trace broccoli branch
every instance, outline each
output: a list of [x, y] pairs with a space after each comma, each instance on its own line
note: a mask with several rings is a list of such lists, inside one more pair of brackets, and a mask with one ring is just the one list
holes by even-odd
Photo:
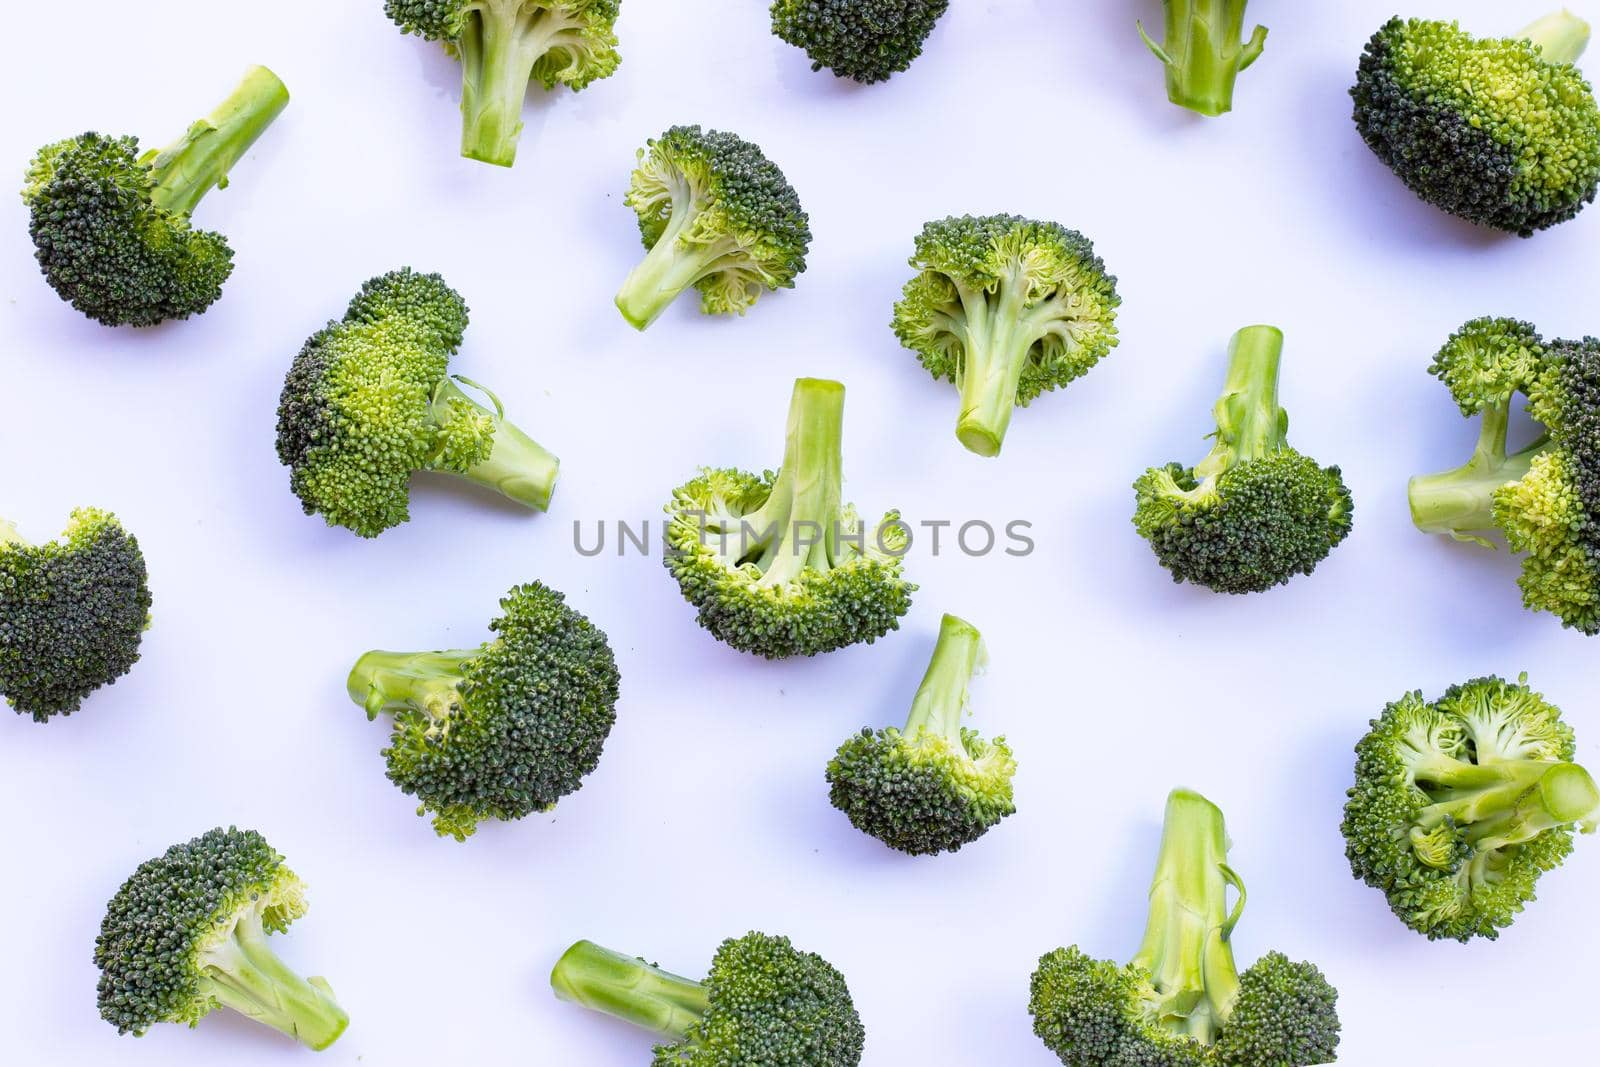
[[436, 386], [432, 405], [436, 420], [443, 424], [453, 417], [452, 413], [470, 409], [483, 417], [491, 427], [488, 456], [457, 472], [470, 481], [495, 491], [516, 502], [540, 511], [548, 510], [559, 475], [559, 459], [506, 419], [500, 404], [494, 393], [488, 393], [497, 408], [492, 413], [471, 399], [452, 381], [447, 379]]
[[1269, 29], [1257, 24], [1248, 40], [1241, 41], [1247, 0], [1165, 0], [1165, 43], [1160, 45], [1151, 39], [1141, 21], [1138, 32], [1151, 52], [1164, 64], [1170, 102], [1208, 116], [1218, 116], [1231, 111], [1237, 75], [1255, 62], [1262, 55]]
[[699, 1024], [710, 1004], [703, 985], [585, 940], [574, 944], [558, 961], [550, 980], [558, 998], [605, 1014], [666, 1037], [681, 1039]]
[[334, 1000], [331, 986], [322, 978], [304, 979], [283, 963], [269, 947], [259, 911], [252, 910], [239, 917], [230, 936], [208, 946], [199, 962], [207, 981], [204, 991], [224, 1006], [285, 1033], [318, 1051], [332, 1045], [348, 1026], [348, 1016]]
[[463, 157], [510, 168], [514, 163], [523, 126], [522, 113], [536, 64], [557, 45], [563, 35], [579, 29], [579, 24], [552, 7], [528, 3], [524, 0], [476, 0], [457, 43], [463, 67]]
[[1547, 62], [1554, 64], [1573, 64], [1585, 51], [1590, 39], [1590, 27], [1587, 22], [1568, 11], [1563, 10], [1542, 17], [1521, 30], [1516, 36], [1530, 41], [1541, 49], [1543, 57]]
[[192, 125], [176, 143], [141, 158], [151, 169], [155, 185], [150, 198], [155, 205], [175, 215], [188, 216], [213, 188], [227, 188], [229, 171], [285, 109], [290, 98], [285, 86], [272, 71], [259, 66], [251, 68], [237, 89], [209, 115]]
[[479, 650], [452, 650], [423, 653], [374, 651], [364, 654], [356, 663], [347, 679], [347, 691], [354, 702], [364, 707], [370, 720], [383, 711], [413, 707], [423, 711], [435, 721], [443, 725], [461, 706], [460, 684], [464, 674], [464, 665], [479, 655]]
[[842, 491], [842, 442], [844, 387], [837, 382], [817, 379], [798, 379], [795, 386], [789, 415], [784, 459], [768, 500], [745, 520], [746, 530], [754, 530], [760, 552], [754, 563], [763, 572], [762, 585], [776, 585], [793, 581], [808, 569], [825, 573], [839, 556]]
[[1600, 791], [1586, 769], [1568, 762], [1526, 759], [1500, 760], [1479, 765], [1437, 754], [1415, 768], [1413, 774], [1433, 801], [1418, 813], [1411, 835], [1421, 860], [1427, 863], [1426, 836], [1443, 826], [1462, 827], [1467, 839], [1480, 853], [1528, 841], [1549, 829], [1581, 823], [1591, 824], [1600, 810]]
[[993, 292], [957, 285], [964, 313], [963, 358], [959, 374], [962, 405], [956, 433], [966, 448], [983, 457], [998, 457], [1017, 402], [1019, 385], [1034, 346], [1056, 328], [1054, 317], [1038, 308], [1026, 311], [1030, 287], [1025, 263], [1013, 263]]
[[967, 709], [971, 678], [984, 665], [985, 653], [980, 632], [968, 622], [947, 613], [943, 618], [939, 636], [931, 661], [913, 702], [903, 734], [911, 739], [921, 731], [946, 739], [959, 749], [962, 744], [962, 722]]
[[1413, 477], [1407, 490], [1414, 524], [1424, 533], [1447, 534], [1457, 540], [1473, 542], [1490, 548], [1495, 547], [1483, 534], [1496, 528], [1493, 512], [1494, 492], [1528, 474], [1535, 459], [1551, 446], [1547, 436], [1542, 436], [1515, 454], [1507, 455], [1507, 437], [1511, 402], [1507, 398], [1482, 409], [1479, 439], [1470, 462], [1454, 470]]

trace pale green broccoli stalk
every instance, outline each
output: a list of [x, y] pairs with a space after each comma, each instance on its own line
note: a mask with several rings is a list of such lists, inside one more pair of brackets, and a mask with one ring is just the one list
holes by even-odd
[[1248, 0], [1165, 0], [1165, 42], [1157, 45], [1140, 22], [1137, 27], [1144, 42], [1165, 67], [1168, 95], [1172, 103], [1208, 116], [1219, 116], [1232, 110], [1236, 76], [1261, 57], [1268, 34], [1268, 27], [1257, 25], [1247, 40], [1242, 40]]

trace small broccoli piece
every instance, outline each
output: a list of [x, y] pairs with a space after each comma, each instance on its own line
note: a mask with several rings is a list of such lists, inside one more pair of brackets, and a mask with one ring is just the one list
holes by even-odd
[[[1449, 387], [1464, 416], [1480, 418], [1480, 436], [1472, 458], [1456, 470], [1412, 478], [1409, 493], [1412, 515], [1419, 530], [1494, 547], [1483, 535], [1499, 529], [1513, 551], [1526, 553], [1519, 582], [1527, 609], [1554, 613], [1565, 625], [1590, 635], [1600, 633], [1600, 340], [1545, 342], [1531, 324], [1508, 319], [1482, 318], [1466, 323], [1437, 354], [1429, 370]], [[1514, 453], [1508, 446], [1508, 425], [1517, 393], [1529, 397], [1528, 409], [1545, 432]]]
[[626, 320], [641, 331], [649, 327], [681, 293], [692, 285], [699, 291], [704, 314], [744, 314], [764, 292], [794, 287], [796, 277], [803, 272], [811, 237], [808, 217], [783, 172], [755, 145], [731, 133], [703, 130], [697, 126], [674, 126], [640, 150], [625, 201], [638, 215], [641, 235], [648, 253], [625, 280], [615, 302]]
[[1117, 344], [1116, 315], [1120, 303], [1115, 284], [1087, 237], [1059, 225], [1008, 215], [951, 217], [924, 225], [909, 264], [918, 271], [894, 309], [893, 330], [935, 378], [956, 383], [962, 396], [957, 435], [968, 450], [992, 458], [1000, 453], [1015, 406], [1027, 406], [1042, 393], [1063, 387], [1088, 371]]
[[968, 707], [969, 682], [984, 666], [987, 658], [978, 629], [948, 613], [943, 619], [933, 656], [903, 729], [863, 730], [842, 744], [827, 768], [831, 804], [847, 815], [854, 827], [911, 856], [954, 851], [978, 839], [1015, 810], [1012, 783], [1017, 764], [1003, 737], [988, 741], [961, 724]]
[[1177, 582], [1191, 581], [1218, 592], [1241, 594], [1264, 591], [1312, 571], [1349, 534], [1354, 505], [1337, 466], [1324, 468], [1287, 444], [1288, 416], [1277, 400], [1283, 333], [1272, 326], [1252, 326], [1239, 331], [1231, 341], [1229, 372], [1215, 410], [1215, 444], [1206, 458], [1192, 468], [1176, 463], [1148, 470], [1134, 484], [1137, 503], [1133, 524]]
[[615, 25], [619, 12], [619, 0], [385, 0], [385, 12], [404, 32], [441, 43], [461, 61], [463, 72], [462, 110], [463, 118], [462, 156], [505, 167], [514, 165], [523, 124], [521, 117], [530, 82], [550, 90], [562, 84], [576, 92], [615, 73], [620, 63]]
[[233, 252], [222, 234], [192, 228], [190, 216], [212, 188], [227, 188], [229, 171], [286, 107], [290, 97], [282, 82], [268, 69], [254, 66], [230, 97], [167, 148], [140, 153], [136, 136], [112, 137], [90, 132], [41, 148], [28, 169], [22, 197], [30, 212], [29, 230], [43, 275], [57, 293], [80, 312], [103, 325], [145, 327], [202, 313], [216, 301], [233, 268]]
[[855, 1067], [862, 1058], [865, 1034], [844, 977], [820, 955], [798, 951], [788, 939], [753, 932], [719, 946], [706, 979], [698, 983], [584, 940], [573, 945], [556, 964], [550, 981], [557, 997], [624, 1021], [671, 1040], [654, 1048], [653, 1067], [742, 1067], [759, 1064], [792, 1067]]
[[100, 1015], [122, 1033], [144, 1034], [153, 1024], [168, 1022], [194, 1026], [214, 1009], [230, 1008], [321, 1051], [334, 1043], [349, 1023], [324, 978], [302, 978], [275, 956], [266, 935], [283, 932], [306, 912], [305, 886], [258, 832], [216, 828], [140, 865], [109, 902], [95, 946], [95, 961], [101, 972], [98, 990]]
[[1137, 27], [1144, 42], [1165, 67], [1168, 96], [1172, 103], [1210, 117], [1231, 112], [1237, 75], [1262, 56], [1269, 29], [1257, 24], [1248, 40], [1242, 40], [1247, 0], [1165, 0], [1165, 42], [1157, 45], [1140, 22]]
[[436, 274], [418, 274], [407, 268], [367, 281], [343, 318], [310, 337], [288, 372], [280, 400], [277, 447], [280, 461], [291, 469], [291, 485], [308, 515], [320, 513], [331, 527], [338, 524], [368, 539], [409, 520], [410, 479], [417, 470], [456, 474], [533, 509], [547, 511], [559, 471], [558, 459], [505, 419], [498, 398], [484, 389], [495, 406], [492, 413], [470, 399], [455, 383], [483, 388], [468, 379], [448, 374], [449, 360], [461, 344], [469, 314], [461, 297]]
[[1573, 848], [1573, 829], [1593, 832], [1600, 814], [1600, 791], [1587, 771], [1574, 763], [1574, 733], [1560, 718], [1560, 710], [1528, 687], [1525, 674], [1514, 685], [1494, 676], [1454, 686], [1432, 704], [1415, 691], [1388, 705], [1356, 747], [1355, 784], [1349, 791], [1342, 829], [1353, 875], [1386, 894], [1391, 909], [1406, 925], [1431, 939], [1495, 938], [1534, 897], [1539, 876], [1560, 865]]
[[774, 0], [771, 6], [772, 33], [805, 52], [812, 61], [812, 71], [829, 68], [836, 76], [867, 84], [888, 80], [893, 74], [905, 71], [922, 52], [924, 43], [948, 8], [949, 0]]
[[869, 643], [898, 627], [916, 587], [902, 577], [902, 559], [909, 546], [909, 532], [894, 510], [869, 527], [842, 498], [842, 425], [844, 386], [832, 381], [799, 378], [795, 385], [781, 470], [759, 476], [739, 470], [708, 468], [675, 491], [669, 504], [664, 561], [686, 599], [697, 608], [700, 625], [736, 649], [772, 659], [822, 654], [863, 641]]
[[383, 752], [391, 781], [419, 801], [418, 816], [431, 812], [436, 833], [464, 841], [484, 819], [513, 820], [551, 809], [596, 768], [614, 722], [620, 679], [606, 635], [565, 603], [565, 595], [536, 582], [512, 589], [500, 603], [503, 614], [489, 625], [496, 637], [475, 649], [417, 653], [373, 651], [361, 656], [348, 677], [348, 694], [374, 720], [381, 711], [394, 713], [389, 745]]
[[[1075, 946], [1046, 953], [1032, 978], [1030, 1004], [1035, 1033], [1068, 1067], [1307, 1067], [1333, 1062], [1340, 1036], [1336, 991], [1316, 966], [1271, 952], [1239, 974], [1230, 937], [1246, 903], [1243, 884], [1227, 862], [1228, 843], [1222, 813], [1202, 796], [1182, 788], [1170, 794], [1142, 946], [1127, 966], [1090, 957]], [[1238, 892], [1231, 912], [1226, 901], [1230, 885]]]
[[1595, 198], [1600, 179], [1600, 112], [1588, 82], [1573, 65], [1588, 43], [1589, 25], [1568, 12], [1538, 20], [1513, 38], [1475, 39], [1453, 22], [1391, 19], [1367, 44], [1352, 91], [1356, 126], [1371, 149], [1420, 198], [1465, 220], [1526, 237], [1574, 217]]
[[0, 692], [16, 711], [42, 723], [78, 710], [83, 700], [100, 687], [114, 683], [137, 662], [152, 603], [144, 557], [137, 542], [111, 513], [82, 507], [74, 511], [61, 540], [35, 547], [25, 542], [12, 524], [0, 518]]

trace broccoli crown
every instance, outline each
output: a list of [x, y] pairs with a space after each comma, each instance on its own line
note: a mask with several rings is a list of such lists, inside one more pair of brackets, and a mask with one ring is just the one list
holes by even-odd
[[825, 653], [859, 642], [870, 642], [897, 628], [916, 588], [902, 576], [902, 559], [909, 546], [908, 531], [893, 510], [871, 527], [841, 501], [843, 385], [803, 378], [796, 383], [783, 467], [760, 476], [737, 470], [707, 470], [675, 491], [669, 505], [664, 562], [706, 630], [736, 649], [772, 659]]
[[917, 271], [894, 308], [893, 331], [935, 378], [956, 383], [962, 393], [962, 415], [957, 434], [970, 450], [989, 457], [999, 453], [1014, 406], [1027, 406], [1042, 393], [1064, 386], [1087, 372], [1117, 344], [1116, 314], [1120, 303], [1115, 281], [1085, 236], [1057, 224], [1008, 215], [953, 217], [925, 224], [909, 264]]
[[1316, 1065], [1334, 1062], [1341, 1027], [1337, 1016], [1337, 992], [1315, 964], [1292, 960], [1276, 950], [1261, 957], [1240, 975], [1238, 998], [1214, 1048], [1216, 1062], [1227, 1067], [1277, 1067], [1284, 1064]]
[[1065, 1063], [1077, 1067], [1209, 1067], [1216, 1062], [1208, 1046], [1162, 1027], [1159, 1012], [1160, 998], [1148, 974], [1135, 967], [1093, 958], [1075, 947], [1054, 949], [1042, 957], [1030, 981], [1030, 1007], [1036, 1036]]
[[86, 696], [126, 674], [139, 659], [142, 636], [148, 627], [151, 602], [145, 560], [137, 542], [109, 512], [81, 507], [73, 512], [61, 540], [38, 546], [27, 545], [6, 522], [0, 520], [0, 692], [17, 711], [41, 722], [77, 711]]
[[692, 285], [700, 292], [702, 310], [708, 314], [744, 314], [765, 291], [794, 287], [796, 277], [805, 270], [811, 235], [808, 217], [783, 172], [755, 145], [731, 133], [695, 126], [674, 126], [640, 150], [625, 202], [636, 211], [647, 256], [631, 273], [617, 298], [619, 309], [636, 327], [645, 328], [684, 290]]
[[264, 944], [264, 934], [282, 932], [306, 911], [304, 886], [275, 850], [257, 832], [216, 828], [140, 865], [109, 902], [95, 946], [95, 961], [101, 971], [98, 989], [100, 1015], [122, 1033], [142, 1034], [153, 1024], [164, 1022], [194, 1024], [218, 1007], [231, 1007], [320, 1049], [341, 1034], [347, 1021], [322, 979], [303, 980], [285, 967]]
[[1515, 685], [1496, 677], [1478, 678], [1453, 687], [1431, 704], [1416, 691], [1387, 706], [1356, 747], [1355, 784], [1349, 791], [1342, 827], [1353, 875], [1385, 893], [1391, 908], [1406, 925], [1432, 939], [1495, 938], [1533, 898], [1539, 876], [1559, 865], [1571, 851], [1574, 826], [1591, 832], [1600, 809], [1600, 793], [1587, 772], [1573, 762], [1574, 734], [1560, 718], [1560, 710], [1527, 687], [1525, 674]]
[[863, 730], [843, 743], [827, 768], [831, 804], [847, 815], [854, 827], [911, 856], [954, 851], [977, 839], [1015, 811], [1012, 783], [1017, 764], [1003, 737], [988, 741], [960, 724], [968, 708], [968, 685], [986, 659], [979, 631], [966, 621], [946, 614], [935, 652], [904, 729]]
[[349, 693], [373, 715], [388, 708], [394, 712], [390, 744], [383, 752], [391, 781], [421, 802], [417, 814], [432, 813], [436, 832], [465, 841], [485, 819], [513, 820], [552, 808], [596, 768], [614, 722], [620, 678], [606, 635], [565, 602], [565, 595], [537, 582], [513, 588], [500, 603], [503, 614], [489, 625], [495, 637], [478, 649], [431, 653], [368, 653], [350, 674]]
[[1218, 592], [1240, 594], [1264, 591], [1313, 570], [1349, 534], [1354, 505], [1337, 466], [1325, 467], [1287, 445], [1288, 415], [1278, 404], [1278, 378], [1283, 336], [1275, 327], [1255, 326], [1239, 331], [1231, 344], [1229, 375], [1215, 410], [1215, 446], [1203, 461], [1191, 468], [1175, 462], [1148, 470], [1134, 483], [1136, 506], [1133, 523], [1176, 582], [1191, 581]]
[[807, 52], [814, 71], [827, 67], [837, 76], [868, 84], [887, 80], [894, 74], [905, 71], [922, 52], [924, 43], [948, 8], [948, 0], [774, 0], [771, 6], [772, 30], [780, 39]]
[[1352, 92], [1357, 129], [1375, 153], [1422, 199], [1471, 222], [1526, 236], [1572, 218], [1595, 197], [1600, 178], [1600, 116], [1590, 86], [1568, 59], [1578, 54], [1563, 41], [1534, 33], [1543, 43], [1522, 38], [1476, 39], [1452, 22], [1394, 18], [1377, 31], [1364, 50]]

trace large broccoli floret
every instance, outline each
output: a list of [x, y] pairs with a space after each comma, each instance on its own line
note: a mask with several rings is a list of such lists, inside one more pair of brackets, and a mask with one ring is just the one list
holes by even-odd
[[990, 458], [1000, 453], [1015, 406], [1027, 406], [1042, 393], [1062, 387], [1087, 372], [1117, 344], [1116, 317], [1119, 300], [1116, 283], [1086, 237], [1059, 225], [1008, 215], [951, 217], [924, 225], [909, 264], [918, 271], [894, 309], [894, 332], [935, 378], [956, 383], [962, 396], [957, 436], [970, 451]]
[[761, 475], [730, 469], [703, 469], [699, 476], [676, 490], [668, 506], [665, 562], [705, 629], [734, 648], [773, 659], [829, 652], [859, 642], [870, 642], [897, 628], [916, 587], [902, 577], [902, 559], [909, 546], [909, 532], [894, 510], [872, 525], [861, 521], [853, 506], [842, 503], [842, 421], [845, 387], [833, 381], [800, 378], [794, 386], [783, 464], [778, 472]]
[[1222, 394], [1215, 407], [1215, 444], [1206, 458], [1192, 468], [1176, 463], [1148, 470], [1134, 484], [1137, 502], [1133, 523], [1177, 582], [1194, 582], [1218, 592], [1241, 594], [1267, 590], [1299, 574], [1309, 574], [1345, 538], [1351, 528], [1353, 504], [1338, 467], [1322, 467], [1287, 444], [1288, 415], [1278, 403], [1279, 367], [1284, 335], [1272, 326], [1252, 326], [1239, 331], [1231, 341], [1229, 369]]
[[1536, 22], [1512, 38], [1476, 39], [1451, 22], [1392, 19], [1372, 37], [1361, 60], [1353, 93], [1355, 124], [1371, 149], [1422, 199], [1467, 221], [1526, 236], [1570, 219], [1594, 199], [1600, 180], [1600, 112], [1588, 82], [1573, 65], [1589, 39], [1589, 25], [1565, 11]]
[[460, 345], [469, 319], [466, 304], [437, 274], [417, 274], [408, 268], [367, 281], [342, 319], [309, 338], [288, 373], [280, 400], [277, 447], [280, 461], [291, 469], [291, 486], [308, 514], [321, 514], [329, 525], [343, 526], [366, 538], [407, 521], [412, 473], [430, 471], [459, 475], [535, 510], [547, 510], [559, 471], [559, 460], [503, 417], [503, 409], [492, 393], [493, 413], [471, 400], [455, 382], [479, 388], [473, 381], [448, 374], [449, 361]]
[[844, 977], [822, 957], [797, 950], [788, 939], [753, 932], [720, 945], [705, 981], [696, 982], [584, 940], [572, 946], [557, 964], [550, 979], [557, 997], [639, 1026], [670, 1040], [654, 1048], [653, 1067], [744, 1067], [748, 1065], [783, 1065], [787, 1067], [854, 1067], [861, 1061], [865, 1035]]
[[[1442, 347], [1429, 370], [1448, 385], [1464, 415], [1480, 417], [1480, 438], [1471, 460], [1455, 470], [1411, 479], [1409, 494], [1413, 518], [1419, 529], [1493, 547], [1483, 534], [1499, 529], [1513, 550], [1526, 553], [1519, 582], [1527, 608], [1554, 613], [1565, 625], [1591, 635], [1600, 632], [1600, 340], [1544, 342], [1531, 324], [1508, 319], [1483, 318], [1467, 323]], [[1517, 393], [1529, 397], [1528, 410], [1546, 431], [1516, 452], [1508, 448], [1508, 424]]]
[[561, 798], [577, 790], [597, 765], [614, 722], [620, 679], [608, 638], [585, 616], [566, 605], [564, 595], [536, 582], [513, 588], [500, 603], [503, 614], [488, 627], [496, 636], [478, 648], [435, 652], [368, 652], [357, 661], [347, 681], [348, 695], [374, 719], [383, 711], [394, 713], [389, 745], [384, 751], [390, 780], [420, 801], [417, 814], [432, 813], [436, 833], [463, 841], [486, 819], [513, 820], [552, 809]]
[[[1045, 954], [1032, 978], [1030, 1004], [1035, 1033], [1068, 1067], [1308, 1067], [1333, 1062], [1340, 1034], [1336, 991], [1314, 965], [1269, 952], [1239, 975], [1230, 938], [1246, 901], [1242, 883], [1226, 861], [1228, 844], [1222, 813], [1201, 795], [1181, 789], [1170, 794], [1143, 944], [1127, 966], [1092, 958], [1074, 946]], [[1239, 894], [1231, 910], [1226, 903], [1229, 885]]]
[[1138, 30], [1145, 43], [1165, 67], [1170, 102], [1208, 116], [1218, 116], [1231, 111], [1237, 76], [1262, 56], [1269, 29], [1257, 24], [1248, 40], [1242, 40], [1247, 0], [1165, 0], [1165, 41], [1158, 45], [1139, 22]]
[[774, 0], [771, 6], [772, 30], [780, 39], [805, 51], [815, 71], [828, 68], [837, 76], [869, 84], [882, 81], [908, 69], [948, 7], [949, 0]]
[[255, 66], [229, 98], [167, 148], [140, 153], [137, 137], [110, 137], [91, 132], [41, 148], [29, 167], [22, 196], [30, 212], [30, 232], [44, 277], [62, 298], [91, 319], [109, 326], [149, 326], [202, 313], [217, 300], [233, 268], [233, 252], [222, 234], [192, 228], [190, 217], [210, 189], [227, 187], [229, 171], [285, 108], [290, 96], [281, 81], [268, 69]]
[[521, 116], [530, 82], [549, 90], [563, 84], [576, 92], [615, 73], [620, 63], [615, 25], [619, 12], [619, 0], [385, 0], [385, 12], [405, 32], [441, 43], [461, 61], [463, 72], [462, 110], [463, 118], [462, 156], [508, 168], [514, 164], [523, 123]]
[[229, 1008], [320, 1050], [332, 1045], [349, 1022], [324, 978], [302, 979], [273, 953], [266, 935], [283, 932], [306, 911], [305, 886], [258, 832], [216, 828], [140, 865], [109, 902], [95, 947], [95, 961], [101, 971], [98, 989], [100, 1014], [120, 1032], [141, 1035], [157, 1022], [195, 1024], [214, 1009]]
[[933, 656], [903, 729], [863, 730], [845, 742], [826, 768], [832, 805], [846, 814], [856, 828], [909, 855], [929, 855], [956, 850], [978, 839], [1015, 810], [1012, 783], [1017, 764], [1003, 737], [989, 741], [962, 725], [968, 706], [969, 682], [987, 661], [980, 632], [965, 620], [946, 614]]
[[12, 524], [0, 518], [0, 692], [17, 712], [41, 722], [77, 711], [87, 695], [125, 675], [138, 660], [152, 602], [144, 557], [137, 542], [109, 512], [84, 508], [75, 510], [61, 540], [38, 546], [27, 544]]
[[690, 285], [699, 291], [703, 313], [743, 315], [764, 292], [793, 287], [797, 276], [803, 272], [811, 238], [808, 217], [783, 172], [755, 145], [731, 133], [703, 130], [698, 126], [674, 126], [640, 150], [625, 203], [636, 211], [647, 257], [628, 275], [615, 301], [630, 324], [643, 331]]

